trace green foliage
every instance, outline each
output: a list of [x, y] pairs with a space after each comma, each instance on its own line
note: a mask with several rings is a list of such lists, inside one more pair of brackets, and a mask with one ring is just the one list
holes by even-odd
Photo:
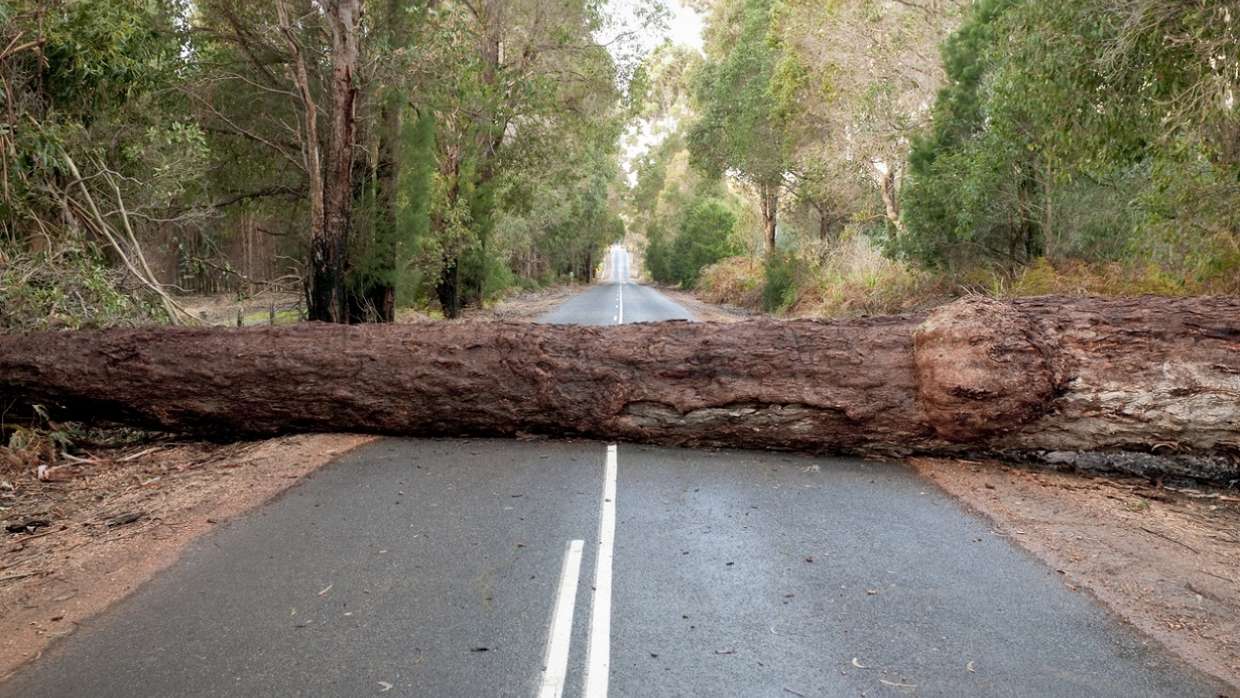
[[672, 247], [672, 268], [675, 279], [686, 289], [695, 286], [702, 269], [741, 251], [731, 235], [736, 223], [736, 216], [723, 201], [713, 198], [703, 198], [695, 203], [686, 213]]
[[[183, 114], [168, 114], [178, 103], [169, 90], [182, 76], [181, 36], [171, 20], [179, 8], [173, 0], [97, 0], [54, 0], [50, 2], [19, 0], [4, 5], [5, 22], [0, 22], [0, 41], [10, 53], [0, 64], [0, 159], [4, 159], [0, 197], [0, 233], [16, 241], [36, 230], [48, 235], [69, 225], [64, 215], [65, 154], [70, 154], [83, 169], [98, 159], [123, 177], [125, 200], [130, 210], [167, 207], [187, 192], [200, 174], [206, 150], [202, 130]], [[114, 193], [103, 186], [103, 196]]]
[[368, 181], [360, 213], [366, 218], [373, 231], [369, 237], [356, 237], [351, 255], [350, 284], [357, 291], [373, 286], [388, 286], [396, 288], [398, 293], [415, 255], [418, 241], [429, 234], [435, 166], [435, 121], [433, 115], [417, 113], [407, 106], [401, 111], [395, 161], [391, 166], [396, 168], [394, 200], [390, 204], [394, 209], [391, 216], [382, 215], [377, 178]]
[[[54, 11], [37, 13], [42, 18], [43, 56], [46, 62], [41, 75], [44, 90], [57, 109], [67, 117], [89, 121], [130, 100], [144, 97], [146, 92], [168, 84], [180, 64], [179, 47], [170, 26], [170, 16], [174, 9], [173, 3], [154, 0], [135, 2], [128, 0], [61, 0], [50, 4], [59, 6]], [[22, 16], [31, 11], [30, 2], [18, 1], [16, 14]]]
[[694, 288], [703, 269], [725, 258], [738, 254], [742, 251], [733, 234], [737, 218], [726, 202], [714, 197], [701, 197], [685, 210], [679, 222], [676, 236], [670, 240], [665, 239], [661, 228], [656, 226], [647, 230], [646, 264], [651, 276], [660, 283], [677, 284], [684, 288]]
[[421, 265], [437, 279], [436, 294], [450, 316], [458, 303], [480, 303], [523, 278], [546, 280], [590, 280], [605, 244], [615, 240], [620, 223], [611, 207], [618, 172], [616, 157], [621, 120], [633, 105], [623, 105], [615, 85], [620, 69], [589, 29], [601, 23], [601, 5], [577, 0], [552, 5], [539, 2], [485, 2], [472, 9], [456, 2], [441, 5], [415, 30], [414, 45], [426, 56], [425, 76], [452, 75], [453, 80], [422, 79], [414, 90], [418, 107], [434, 113], [438, 119], [437, 189], [428, 244], [421, 246]]
[[160, 311], [150, 300], [124, 287], [122, 274], [111, 267], [97, 250], [83, 246], [66, 245], [53, 252], [25, 253], [9, 245], [0, 244], [0, 330], [103, 327], [149, 323], [159, 316]]
[[[1151, 3], [1118, 3], [1113, 0], [986, 0], [975, 5], [960, 30], [943, 46], [943, 57], [949, 79], [934, 107], [932, 127], [914, 143], [903, 204], [907, 235], [893, 242], [893, 251], [931, 267], [959, 272], [973, 268], [1014, 268], [1044, 257], [1093, 261], [1152, 261], [1186, 282], [1220, 279], [1233, 267], [1238, 230], [1235, 202], [1240, 194], [1240, 159], [1232, 158], [1217, 137], [1223, 133], [1240, 134], [1234, 108], [1197, 100], [1227, 83], [1240, 88], [1240, 81], [1217, 70], [1224, 64], [1234, 65], [1233, 52], [1203, 61], [1197, 47], [1240, 46], [1218, 32], [1216, 10], [1153, 12]], [[1186, 39], [1169, 43], [1159, 37], [1177, 30]]]
[[[695, 165], [708, 174], [717, 175], [732, 171], [757, 184], [779, 184], [788, 168], [784, 129], [779, 100], [772, 87], [779, 60], [775, 39], [770, 35], [772, 0], [735, 0], [738, 4], [731, 29], [736, 32], [735, 40], [721, 48], [726, 52], [719, 60], [708, 62], [696, 77], [695, 93], [700, 115], [688, 134], [688, 144]], [[785, 85], [795, 69], [786, 65], [780, 65]]]
[[797, 300], [798, 281], [802, 275], [799, 261], [795, 255], [786, 251], [778, 251], [769, 255], [765, 263], [762, 296], [762, 307], [768, 312], [780, 312], [792, 306]]

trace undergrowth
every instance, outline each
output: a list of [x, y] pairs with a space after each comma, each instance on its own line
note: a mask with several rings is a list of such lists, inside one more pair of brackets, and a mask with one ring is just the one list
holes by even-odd
[[705, 269], [695, 290], [703, 300], [794, 317], [849, 317], [924, 311], [968, 294], [981, 294], [999, 298], [1053, 295], [1118, 297], [1143, 295], [1180, 296], [1240, 293], [1240, 254], [1234, 265], [1220, 265], [1188, 279], [1167, 272], [1154, 263], [1086, 262], [1072, 259], [1052, 260], [1040, 258], [1016, 271], [976, 270], [964, 273], [931, 272], [886, 257], [865, 238], [858, 235], [833, 245], [826, 253], [812, 255], [777, 252], [769, 258], [731, 257]]
[[61, 328], [73, 329], [149, 323], [161, 316], [160, 310], [144, 294], [127, 288], [123, 273], [110, 267], [97, 251], [87, 246], [68, 244], [55, 249], [31, 253], [20, 252], [0, 242], [0, 330], [56, 329]]

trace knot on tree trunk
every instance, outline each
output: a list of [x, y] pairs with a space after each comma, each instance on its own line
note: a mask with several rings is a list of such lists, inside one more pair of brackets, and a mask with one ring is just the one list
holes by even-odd
[[935, 310], [914, 332], [915, 362], [919, 401], [926, 419], [940, 437], [955, 442], [973, 441], [1019, 427], [1045, 414], [1063, 385], [1062, 373], [1056, 369], [1054, 341], [1047, 337], [1031, 319], [1012, 305], [988, 298], [972, 297], [960, 300]]

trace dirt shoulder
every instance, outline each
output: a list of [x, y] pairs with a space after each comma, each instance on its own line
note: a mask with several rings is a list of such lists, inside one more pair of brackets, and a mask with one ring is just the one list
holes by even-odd
[[938, 459], [914, 459], [910, 463], [923, 475], [994, 523], [994, 534], [1008, 537], [1060, 573], [1069, 588], [1088, 592], [1124, 620], [1164, 645], [1190, 664], [1240, 688], [1240, 512], [1240, 496], [1233, 492], [1151, 486], [1148, 481], [1032, 470], [1000, 464]]
[[521, 292], [512, 295], [483, 309], [470, 308], [465, 311], [463, 319], [477, 321], [504, 321], [515, 322], [534, 321], [553, 310], [569, 298], [588, 289], [590, 286], [576, 285], [559, 285], [533, 291]]
[[[496, 321], [519, 322], [531, 322], [548, 313], [569, 298], [586, 290], [588, 286], [559, 285], [540, 289], [513, 293], [502, 299], [491, 303], [484, 308], [468, 307], [463, 310], [462, 317], [452, 322], [492, 322]], [[435, 322], [443, 322], [442, 318], [434, 317], [422, 311], [414, 309], [398, 310], [397, 323], [408, 324]]]
[[0, 680], [39, 655], [53, 642], [68, 635], [175, 561], [188, 543], [220, 522], [261, 504], [336, 457], [372, 439], [355, 435], [300, 435], [232, 445], [165, 443], [90, 453], [84, 462], [64, 463], [44, 472], [41, 480], [34, 469], [20, 468], [0, 472], [0, 518], [4, 523], [0, 552]]
[[749, 318], [758, 317], [758, 313], [739, 307], [714, 304], [704, 301], [692, 292], [658, 286], [657, 290], [670, 298], [688, 310], [700, 321], [713, 322], [735, 322]]

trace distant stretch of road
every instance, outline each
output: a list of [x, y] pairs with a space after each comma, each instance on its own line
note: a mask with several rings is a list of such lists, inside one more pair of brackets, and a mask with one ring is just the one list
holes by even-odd
[[[697, 451], [578, 441], [434, 440], [386, 439], [347, 455], [260, 509], [227, 524], [193, 544], [181, 561], [0, 687], [3, 697], [256, 696], [764, 696], [1217, 696], [1227, 689], [1186, 667], [1112, 616], [949, 497], [901, 465], [756, 452]], [[603, 281], [566, 302], [543, 320], [600, 325], [691, 317], [657, 290], [629, 282], [628, 254], [617, 246], [610, 254]]]
[[693, 320], [692, 315], [684, 308], [653, 288], [630, 282], [630, 256], [622, 247], [611, 247], [604, 268], [603, 283], [597, 284], [567, 301], [554, 311], [542, 318], [542, 322], [566, 324], [603, 325], [670, 320]]

